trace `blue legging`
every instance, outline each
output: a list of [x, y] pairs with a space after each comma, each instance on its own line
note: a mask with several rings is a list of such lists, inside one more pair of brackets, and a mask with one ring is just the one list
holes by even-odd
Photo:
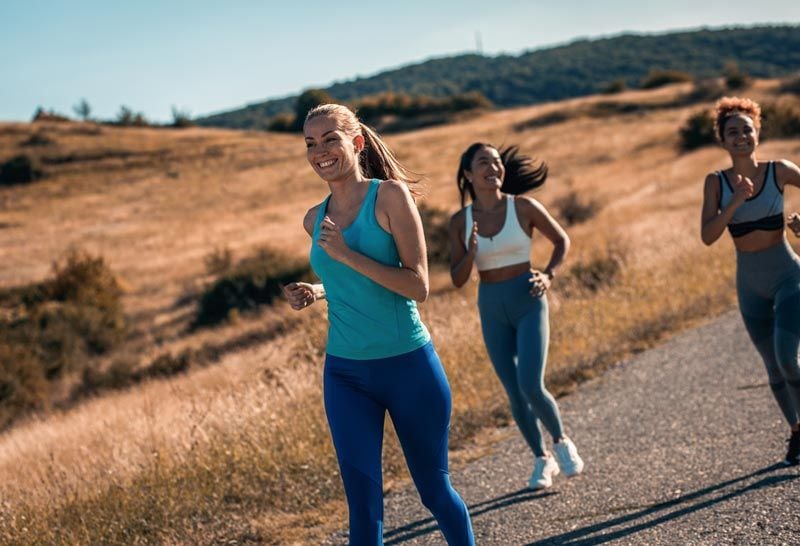
[[506, 281], [480, 284], [478, 298], [482, 330], [486, 348], [497, 374], [507, 393], [512, 414], [522, 434], [536, 456], [544, 456], [546, 452], [539, 423], [543, 423], [548, 432], [556, 439], [563, 436], [563, 427], [557, 404], [544, 385], [544, 374], [548, 349], [549, 334], [548, 307], [546, 297], [534, 297], [530, 295], [530, 272]]
[[785, 418], [791, 426], [800, 421], [800, 359], [797, 352], [800, 347], [800, 260], [785, 240], [782, 243], [758, 252], [737, 252], [737, 290], [740, 309], [746, 328], [766, 367], [772, 392]]
[[381, 457], [385, 414], [388, 410], [401, 444], [410, 472], [423, 503], [435, 517], [449, 545], [454, 546], [473, 546], [474, 541], [469, 515], [465, 504], [450, 484], [448, 468], [448, 436], [451, 408], [451, 394], [441, 363], [430, 341], [424, 346], [409, 353], [384, 359], [355, 360], [326, 355], [324, 374], [324, 395], [326, 412], [338, 460], [349, 509], [350, 546], [373, 546], [383, 544], [383, 503]]

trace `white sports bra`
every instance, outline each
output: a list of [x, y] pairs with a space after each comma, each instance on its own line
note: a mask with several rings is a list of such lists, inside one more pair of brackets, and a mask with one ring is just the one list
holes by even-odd
[[[499, 233], [492, 237], [486, 237], [478, 236], [477, 252], [475, 258], [475, 263], [479, 271], [489, 270], [522, 263], [526, 263], [530, 261], [531, 238], [520, 225], [517, 217], [514, 196], [507, 196], [505, 221]], [[465, 228], [466, 228], [465, 241], [468, 246], [471, 235], [473, 222], [472, 211], [472, 205], [468, 205], [466, 209]]]

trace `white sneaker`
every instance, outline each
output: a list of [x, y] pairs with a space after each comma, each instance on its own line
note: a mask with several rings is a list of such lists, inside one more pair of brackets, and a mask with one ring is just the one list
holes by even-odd
[[533, 472], [528, 483], [528, 488], [532, 490], [544, 489], [552, 486], [552, 478], [560, 473], [558, 465], [552, 456], [547, 456], [543, 457], [536, 457]]
[[581, 473], [584, 467], [584, 462], [578, 454], [577, 450], [573, 442], [569, 439], [565, 437], [559, 442], [554, 444], [554, 452], [560, 468], [568, 478]]

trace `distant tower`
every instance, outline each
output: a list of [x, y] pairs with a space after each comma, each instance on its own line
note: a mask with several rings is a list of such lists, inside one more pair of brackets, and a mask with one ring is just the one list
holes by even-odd
[[475, 36], [476, 47], [476, 51], [477, 53], [482, 55], [483, 53], [482, 39], [481, 36], [480, 31], [476, 31]]

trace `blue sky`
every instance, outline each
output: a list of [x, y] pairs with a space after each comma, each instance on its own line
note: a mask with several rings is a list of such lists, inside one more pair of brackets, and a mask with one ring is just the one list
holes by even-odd
[[296, 93], [307, 87], [321, 86], [432, 58], [475, 50], [478, 36], [485, 54], [511, 53], [566, 43], [576, 38], [605, 36], [626, 32], [662, 32], [670, 30], [737, 25], [800, 23], [800, 0], [720, 1], [563, 0], [553, 1], [496, 0], [361, 2], [346, 1], [166, 0], [115, 1], [111, 0], [0, 0], [0, 120], [28, 120], [38, 105], [72, 115], [72, 107], [83, 97], [91, 104], [94, 117], [113, 118], [123, 104], [153, 120], [170, 120], [172, 105], [195, 116]]

